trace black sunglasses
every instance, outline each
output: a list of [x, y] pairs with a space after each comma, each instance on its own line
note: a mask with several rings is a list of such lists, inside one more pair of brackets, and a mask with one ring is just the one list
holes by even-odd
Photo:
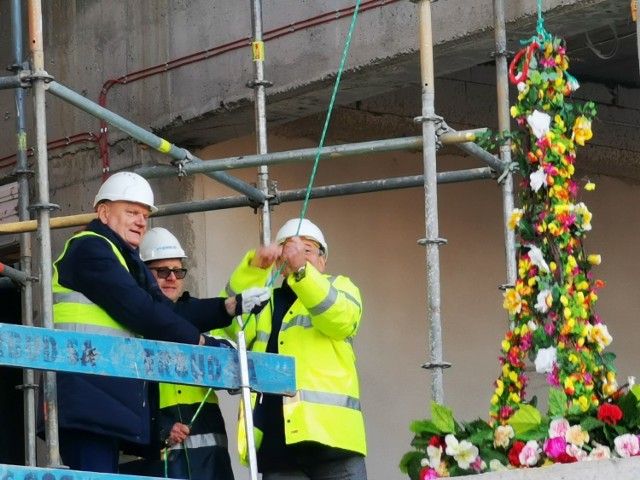
[[166, 267], [150, 267], [150, 270], [155, 270], [157, 277], [162, 279], [166, 279], [173, 273], [176, 279], [184, 279], [186, 275], [188, 270], [185, 268], [179, 268], [173, 269]]

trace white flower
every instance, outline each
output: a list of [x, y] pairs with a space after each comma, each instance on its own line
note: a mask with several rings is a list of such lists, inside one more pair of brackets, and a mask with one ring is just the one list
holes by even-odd
[[548, 186], [547, 180], [546, 178], [546, 174], [542, 168], [538, 168], [536, 171], [530, 174], [530, 184], [532, 189], [536, 192], [543, 186]]
[[433, 468], [437, 468], [440, 464], [441, 460], [442, 449], [440, 447], [429, 445], [427, 448], [427, 453], [429, 461], [429, 465]]
[[533, 113], [527, 116], [527, 122], [533, 133], [538, 139], [542, 138], [549, 130], [551, 118], [548, 114], [535, 110]]
[[607, 326], [603, 324], [595, 324], [590, 330], [588, 335], [591, 341], [596, 342], [602, 348], [603, 348], [611, 344], [612, 340], [612, 336], [609, 334]]
[[525, 445], [521, 451], [519, 455], [519, 460], [522, 466], [532, 466], [536, 465], [540, 458], [540, 454], [541, 450], [538, 444], [535, 440], [529, 440]]
[[550, 347], [548, 348], [543, 348], [538, 350], [537, 355], [535, 360], [535, 364], [536, 372], [541, 373], [551, 373], [556, 362], [557, 355], [557, 351], [555, 347]]
[[569, 428], [565, 435], [566, 441], [578, 447], [582, 447], [583, 445], [589, 441], [589, 435], [587, 431], [583, 431], [581, 425], [574, 425]]
[[527, 87], [526, 83], [524, 82], [520, 82], [517, 84], [517, 88], [519, 92], [524, 92]]
[[637, 455], [640, 451], [640, 446], [639, 441], [637, 435], [629, 434], [624, 434], [619, 436], [614, 439], [614, 443], [616, 452], [620, 457], [628, 457]]
[[573, 77], [572, 77], [567, 80], [567, 84], [572, 92], [574, 92], [579, 88], [580, 88], [579, 82]]
[[535, 332], [538, 328], [538, 325], [533, 320], [529, 320], [527, 323], [527, 325], [529, 329], [531, 332]]
[[549, 267], [543, 257], [542, 252], [537, 246], [532, 245], [528, 245], [529, 251], [528, 255], [531, 261], [540, 271], [545, 272], [549, 272]]
[[607, 459], [611, 458], [611, 452], [609, 447], [598, 444], [589, 454], [586, 460], [596, 460]]
[[569, 423], [566, 419], [562, 418], [558, 418], [551, 421], [549, 429], [549, 438], [553, 438], [560, 437], [564, 438], [570, 427]]
[[551, 290], [545, 289], [540, 292], [537, 296], [537, 301], [534, 307], [538, 311], [542, 313], [548, 312], [549, 306], [547, 302], [547, 298], [551, 295]]
[[498, 459], [492, 459], [489, 463], [489, 467], [491, 471], [505, 471], [509, 470], [509, 468], [501, 463]]
[[579, 447], [573, 444], [568, 444], [566, 448], [566, 453], [571, 456], [575, 458], [579, 461], [584, 461], [588, 459], [587, 456], [587, 452], [582, 449]]
[[495, 447], [507, 448], [511, 440], [515, 435], [513, 427], [509, 425], [504, 426], [500, 424], [496, 429], [494, 433], [494, 439], [493, 443]]
[[464, 440], [458, 442], [454, 435], [449, 434], [445, 437], [446, 449], [446, 454], [454, 457], [461, 469], [468, 469], [471, 463], [475, 461], [478, 456], [479, 452], [478, 448], [468, 441]]

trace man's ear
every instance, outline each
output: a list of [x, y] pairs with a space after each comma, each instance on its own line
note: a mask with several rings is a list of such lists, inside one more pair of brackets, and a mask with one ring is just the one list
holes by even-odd
[[104, 202], [97, 205], [96, 210], [98, 218], [101, 222], [102, 223], [106, 225], [107, 223], [109, 208], [108, 202]]

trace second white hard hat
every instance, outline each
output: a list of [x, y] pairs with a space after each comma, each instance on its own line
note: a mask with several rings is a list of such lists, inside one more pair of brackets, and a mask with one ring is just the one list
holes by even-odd
[[289, 220], [281, 227], [276, 236], [276, 244], [282, 244], [289, 238], [295, 236], [305, 237], [314, 241], [321, 245], [326, 258], [328, 255], [328, 245], [321, 230], [313, 223], [307, 219], [294, 218]]
[[140, 247], [140, 257], [143, 262], [147, 262], [157, 260], [178, 258], [183, 259], [187, 257], [177, 238], [170, 232], [166, 229], [161, 227], [156, 227], [147, 231], [143, 237]]
[[109, 177], [101, 186], [94, 200], [94, 209], [102, 200], [117, 201], [124, 201], [142, 204], [148, 206], [153, 213], [159, 210], [154, 205], [154, 196], [151, 187], [146, 179], [136, 173], [130, 172], [118, 172]]

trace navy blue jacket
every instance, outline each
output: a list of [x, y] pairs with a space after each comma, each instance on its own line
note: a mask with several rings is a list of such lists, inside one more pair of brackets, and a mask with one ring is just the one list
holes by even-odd
[[[173, 304], [161, 291], [153, 275], [139, 258], [138, 249], [133, 249], [117, 234], [98, 220], [93, 220], [86, 229], [106, 237], [118, 247], [126, 261], [129, 271], [125, 270], [108, 243], [99, 237], [87, 236], [73, 240], [63, 258], [57, 261], [59, 281], [63, 286], [82, 293], [126, 328], [148, 339], [194, 344], [198, 344], [200, 333], [230, 325], [232, 318], [227, 313], [222, 298], [200, 299]], [[150, 439], [151, 420], [147, 382], [140, 380], [58, 372], [57, 377], [59, 428], [86, 430], [136, 443], [148, 443]]]

